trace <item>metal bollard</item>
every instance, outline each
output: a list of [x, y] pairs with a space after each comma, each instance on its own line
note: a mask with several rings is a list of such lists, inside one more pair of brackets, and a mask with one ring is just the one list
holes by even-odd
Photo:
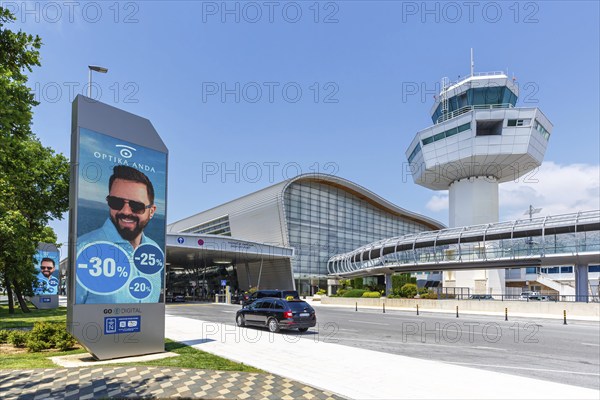
[[419, 315], [419, 306], [417, 303], [416, 308], [416, 314]]
[[505, 321], [508, 321], [508, 308], [505, 308]]
[[566, 310], [563, 310], [563, 317], [564, 321], [563, 324], [566, 325], [567, 325], [567, 323]]
[[385, 303], [383, 303], [383, 313], [387, 312], [385, 310]]
[[456, 318], [459, 318], [459, 308], [460, 307], [456, 306]]
[[357, 302], [355, 302], [355, 311], [357, 311]]

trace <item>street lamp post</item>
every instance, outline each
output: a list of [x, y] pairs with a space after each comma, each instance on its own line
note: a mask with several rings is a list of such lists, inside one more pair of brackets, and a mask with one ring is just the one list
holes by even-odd
[[[525, 211], [524, 215], [529, 215], [529, 221], [532, 221], [532, 214], [536, 214], [541, 212], [542, 208], [534, 208], [531, 204], [528, 209], [528, 210]], [[534, 242], [532, 237], [529, 237], [527, 243], [529, 246], [529, 254], [527, 255], [531, 255]]]
[[101, 73], [107, 73], [108, 69], [104, 67], [98, 66], [94, 66], [90, 65], [88, 66], [89, 70], [89, 74], [88, 93], [88, 97], [91, 98], [92, 80], [92, 71], [95, 71]]

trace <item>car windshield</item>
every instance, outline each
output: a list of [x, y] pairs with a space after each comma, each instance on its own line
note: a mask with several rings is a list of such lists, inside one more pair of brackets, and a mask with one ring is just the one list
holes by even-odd
[[288, 304], [289, 308], [293, 311], [302, 311], [307, 310], [312, 311], [312, 307], [307, 303], [303, 301], [289, 301]]
[[259, 298], [266, 297], [279, 297], [278, 294], [280, 294], [276, 291], [260, 291], [256, 293]]

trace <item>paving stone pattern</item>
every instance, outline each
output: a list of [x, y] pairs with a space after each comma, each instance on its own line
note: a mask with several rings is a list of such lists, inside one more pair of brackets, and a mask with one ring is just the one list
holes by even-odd
[[146, 398], [174, 398], [237, 399], [341, 399], [344, 398], [276, 375], [255, 373], [152, 367], [92, 367], [94, 368], [59, 369], [0, 370], [0, 398], [4, 400], [13, 399], [82, 399], [139, 397]]

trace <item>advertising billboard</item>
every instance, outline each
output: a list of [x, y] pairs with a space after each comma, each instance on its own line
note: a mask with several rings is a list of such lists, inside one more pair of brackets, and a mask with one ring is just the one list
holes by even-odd
[[60, 273], [59, 268], [60, 254], [55, 245], [44, 243], [39, 243], [35, 257], [36, 278], [33, 284], [33, 297], [29, 300], [38, 308], [58, 308], [59, 285]]
[[73, 102], [71, 142], [71, 164], [69, 230], [69, 245], [67, 329], [95, 358], [101, 360], [164, 352], [165, 303], [164, 298], [166, 214], [168, 150], [149, 120], [80, 95]]
[[79, 153], [79, 188], [77, 201], [78, 213], [86, 216], [77, 220], [77, 235], [75, 304], [108, 304], [153, 303], [161, 302], [164, 285], [166, 154], [84, 128], [80, 128]]
[[42, 249], [38, 248], [35, 258], [35, 267], [37, 272], [36, 281], [33, 288], [34, 295], [58, 295], [59, 285], [59, 253], [55, 250], [44, 250], [43, 246]]

